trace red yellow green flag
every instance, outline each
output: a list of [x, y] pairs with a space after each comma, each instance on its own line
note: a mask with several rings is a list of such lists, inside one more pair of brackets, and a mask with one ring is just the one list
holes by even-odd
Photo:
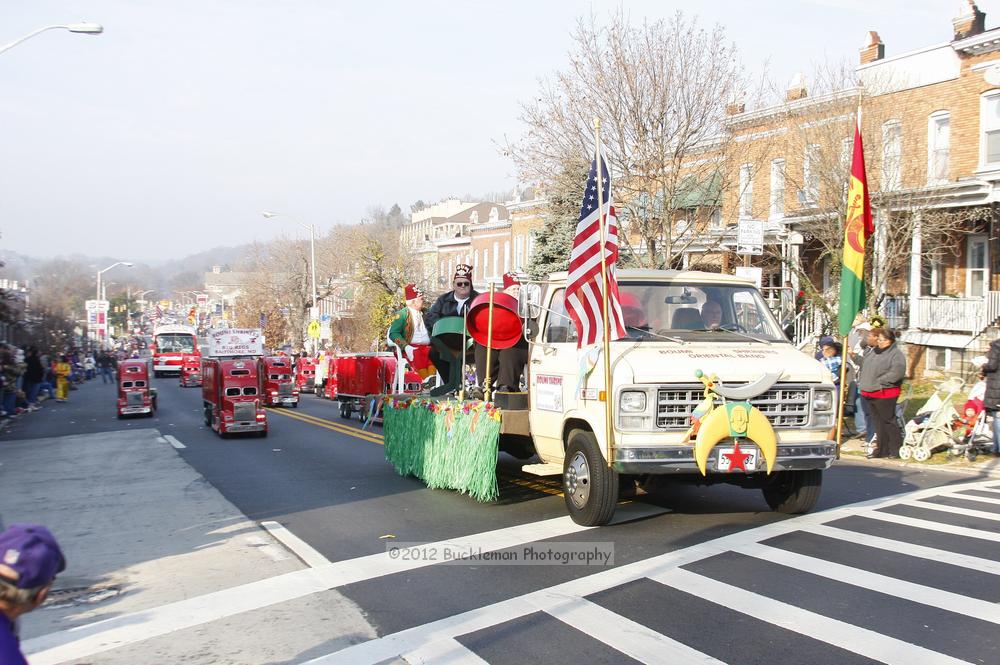
[[864, 263], [866, 239], [872, 235], [874, 228], [867, 182], [861, 134], [859, 129], [856, 125], [854, 139], [852, 165], [848, 193], [839, 307], [839, 328], [841, 336], [847, 336], [858, 313], [865, 307], [866, 301], [864, 278]]

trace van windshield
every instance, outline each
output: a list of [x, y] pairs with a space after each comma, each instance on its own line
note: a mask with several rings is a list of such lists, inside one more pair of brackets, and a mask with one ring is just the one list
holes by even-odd
[[[620, 300], [627, 337], [619, 341], [662, 341], [663, 337], [679, 338], [688, 341], [751, 341], [755, 339], [770, 342], [787, 341], [780, 327], [757, 289], [751, 286], [723, 284], [697, 283], [621, 282], [619, 286]], [[566, 313], [564, 292], [554, 296], [545, 334], [546, 341], [576, 342], [577, 336], [575, 328]]]

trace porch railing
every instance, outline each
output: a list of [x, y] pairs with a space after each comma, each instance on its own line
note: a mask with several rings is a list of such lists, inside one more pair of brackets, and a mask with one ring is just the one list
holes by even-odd
[[910, 327], [925, 330], [937, 330], [977, 334], [1000, 317], [1000, 292], [990, 292], [985, 298], [918, 297], [916, 311], [911, 311]]

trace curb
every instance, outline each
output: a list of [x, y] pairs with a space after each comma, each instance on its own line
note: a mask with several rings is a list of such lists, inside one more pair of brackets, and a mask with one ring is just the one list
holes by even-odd
[[1000, 478], [1000, 457], [993, 462], [986, 462], [979, 466], [958, 466], [954, 463], [929, 465], [918, 462], [877, 458], [868, 459], [861, 455], [846, 455], [842, 453], [837, 462], [852, 460], [861, 463], [882, 467], [903, 469], [908, 470], [935, 471], [971, 476], [984, 476]]

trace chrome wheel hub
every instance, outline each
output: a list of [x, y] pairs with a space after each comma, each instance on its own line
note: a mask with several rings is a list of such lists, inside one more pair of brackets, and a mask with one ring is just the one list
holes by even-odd
[[577, 451], [570, 460], [565, 473], [564, 483], [567, 494], [571, 499], [576, 509], [583, 509], [588, 503], [590, 491], [590, 473], [586, 456]]

